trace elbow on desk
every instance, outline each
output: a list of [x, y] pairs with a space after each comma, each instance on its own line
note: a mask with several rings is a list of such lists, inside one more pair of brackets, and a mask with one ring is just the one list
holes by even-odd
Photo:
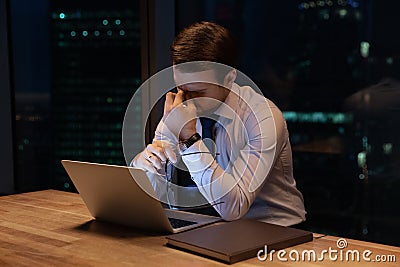
[[241, 219], [244, 215], [245, 214], [241, 214], [225, 213], [219, 213], [221, 217], [224, 221], [233, 221]]
[[238, 220], [245, 216], [249, 210], [250, 207], [252, 202], [247, 198], [242, 196], [241, 196], [237, 198], [236, 199], [235, 197], [233, 201], [227, 201], [225, 200], [224, 204], [215, 207], [217, 212], [218, 212], [222, 219], [226, 221], [233, 221]]
[[226, 210], [220, 209], [222, 210], [217, 210], [221, 217], [224, 221], [233, 221], [241, 219], [247, 212], [247, 209], [242, 209], [238, 208], [233, 210], [224, 209]]

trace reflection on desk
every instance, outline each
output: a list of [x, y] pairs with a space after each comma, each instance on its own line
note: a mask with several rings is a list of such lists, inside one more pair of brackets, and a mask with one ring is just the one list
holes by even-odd
[[[8, 266], [123, 266], [204, 266], [227, 265], [216, 261], [166, 247], [165, 237], [143, 232], [130, 228], [96, 221], [91, 217], [82, 200], [78, 194], [52, 190], [41, 191], [0, 197], [0, 266]], [[361, 259], [357, 262], [333, 261], [326, 255], [323, 260], [310, 263], [306, 261], [295, 263], [289, 258], [288, 253], [292, 250], [296, 250], [300, 253], [305, 250], [314, 250], [319, 257], [323, 249], [337, 249], [337, 237], [314, 234], [314, 241], [286, 249], [288, 262], [282, 262], [274, 255], [273, 260], [259, 261], [257, 257], [235, 264], [235, 266], [302, 266], [306, 265], [319, 266], [399, 266], [394, 262], [366, 262]], [[347, 239], [347, 246], [343, 251], [348, 250], [371, 251], [370, 259], [374, 259], [375, 255], [393, 255], [398, 262], [400, 258], [400, 248], [378, 244]]]

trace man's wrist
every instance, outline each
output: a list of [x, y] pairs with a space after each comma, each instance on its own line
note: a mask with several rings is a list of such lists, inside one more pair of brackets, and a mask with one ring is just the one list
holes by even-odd
[[194, 131], [181, 132], [179, 136], [179, 141], [181, 142], [187, 140], [195, 134], [196, 134], [196, 130], [192, 130]]
[[188, 149], [190, 147], [195, 143], [200, 140], [201, 140], [201, 136], [197, 133], [195, 132], [194, 134], [187, 139], [183, 140], [179, 142], [179, 149], [181, 153]]
[[208, 149], [205, 144], [201, 139], [184, 151], [179, 151], [182, 157], [182, 159], [191, 174], [204, 171], [210, 167], [214, 161], [214, 158], [212, 154], [210, 154]]

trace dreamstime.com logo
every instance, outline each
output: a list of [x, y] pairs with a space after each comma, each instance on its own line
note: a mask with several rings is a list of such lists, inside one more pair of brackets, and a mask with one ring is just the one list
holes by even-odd
[[284, 262], [290, 261], [295, 262], [303, 261], [304, 262], [311, 262], [324, 261], [325, 259], [329, 260], [333, 262], [337, 261], [346, 262], [358, 262], [362, 261], [369, 262], [396, 262], [396, 255], [373, 255], [373, 252], [370, 250], [365, 250], [361, 251], [356, 249], [354, 250], [346, 249], [348, 244], [346, 239], [340, 237], [336, 243], [337, 249], [330, 247], [319, 252], [317, 252], [314, 250], [306, 250], [300, 251], [293, 249], [288, 252], [284, 250], [275, 251], [275, 250], [268, 251], [267, 245], [263, 249], [259, 250], [257, 254], [257, 258], [261, 261], [273, 261], [275, 256], [277, 260]]

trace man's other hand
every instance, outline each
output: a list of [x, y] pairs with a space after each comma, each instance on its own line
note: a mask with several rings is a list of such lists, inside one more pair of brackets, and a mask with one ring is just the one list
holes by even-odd
[[177, 160], [176, 156], [173, 150], [168, 143], [160, 141], [155, 141], [151, 144], [147, 145], [147, 147], [133, 159], [131, 166], [143, 169], [146, 171], [153, 173], [160, 174], [164, 175], [165, 164], [168, 158], [172, 162], [176, 164]]
[[196, 119], [197, 115], [196, 108], [192, 100], [185, 101], [184, 92], [183, 90], [178, 90], [178, 93], [173, 93], [171, 92], [167, 93], [164, 108], [164, 113], [163, 120], [165, 124], [171, 132], [177, 136], [179, 140], [185, 140], [189, 138], [196, 133]]

